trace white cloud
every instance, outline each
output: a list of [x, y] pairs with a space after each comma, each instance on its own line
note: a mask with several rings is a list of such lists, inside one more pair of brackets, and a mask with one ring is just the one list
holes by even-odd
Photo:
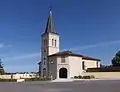
[[[114, 44], [119, 44], [120, 43], [120, 40], [117, 40], [117, 41], [110, 41], [111, 42], [97, 43], [97, 44], [86, 45], [86, 46], [79, 46], [79, 47], [71, 48], [69, 50], [83, 50], [83, 49], [90, 49], [90, 48], [95, 48], [100, 46], [114, 45]], [[68, 49], [67, 49], [68, 50]]]
[[4, 60], [13, 61], [26, 59], [29, 59], [37, 57], [40, 57], [40, 53], [31, 53], [29, 54], [25, 54], [12, 57], [8, 58], [7, 58]]
[[3, 43], [0, 43], [0, 48], [8, 48], [13, 46], [11, 45], [7, 45]]
[[[83, 46], [81, 47], [80, 45], [79, 47], [71, 48], [70, 49], [66, 49], [66, 50], [72, 50], [75, 51], [75, 50], [83, 50], [84, 49], [96, 48], [100, 46], [114, 45], [114, 44], [119, 44], [120, 43], [120, 40], [117, 41], [105, 42], [104, 43], [97, 43], [97, 44], [86, 45], [86, 46]], [[17, 56], [9, 57], [9, 58], [4, 58], [4, 60], [7, 60], [7, 61], [17, 61], [17, 60], [23, 60], [23, 59], [31, 59], [31, 58], [39, 57], [40, 59], [41, 53], [28, 53], [29, 54], [17, 55]], [[1, 46], [0, 47], [4, 47], [4, 45], [0, 44]], [[64, 49], [65, 50], [65, 49]]]

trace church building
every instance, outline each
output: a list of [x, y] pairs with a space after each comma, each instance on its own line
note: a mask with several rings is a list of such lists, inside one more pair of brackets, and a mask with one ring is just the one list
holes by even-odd
[[100, 59], [95, 58], [84, 55], [79, 54], [71, 51], [60, 51], [59, 35], [55, 30], [54, 26], [53, 19], [52, 11], [50, 10], [45, 31], [44, 32], [41, 36], [41, 62], [38, 64], [40, 65], [39, 70], [41, 72], [41, 76], [46, 77], [51, 76], [54, 78], [52, 79], [67, 78], [73, 78], [75, 76], [81, 75], [83, 71], [84, 72], [85, 72], [87, 68], [99, 68], [100, 66]]

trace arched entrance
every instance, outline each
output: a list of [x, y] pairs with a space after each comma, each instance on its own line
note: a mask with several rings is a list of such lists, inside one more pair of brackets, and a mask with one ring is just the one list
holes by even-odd
[[59, 78], [67, 78], [67, 69], [65, 68], [60, 68], [59, 73]]

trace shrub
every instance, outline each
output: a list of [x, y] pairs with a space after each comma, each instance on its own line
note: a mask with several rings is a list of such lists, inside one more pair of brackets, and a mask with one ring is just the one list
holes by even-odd
[[50, 78], [26, 78], [25, 81], [45, 81], [50, 80]]
[[78, 76], [74, 76], [75, 79], [78, 79]]
[[82, 79], [92, 79], [96, 77], [93, 75], [85, 75], [87, 76], [82, 76]]
[[74, 76], [75, 79], [92, 79], [96, 77], [93, 75], [88, 75], [84, 76], [78, 75], [80, 76]]
[[82, 79], [90, 79], [90, 76], [83, 76]]
[[80, 75], [78, 76], [74, 76], [75, 79], [82, 79], [82, 76]]
[[80, 79], [83, 77], [80, 75], [77, 77]]
[[0, 79], [0, 82], [16, 82], [18, 80], [14, 79]]
[[90, 75], [91, 80], [92, 79], [96, 77], [94, 75]]

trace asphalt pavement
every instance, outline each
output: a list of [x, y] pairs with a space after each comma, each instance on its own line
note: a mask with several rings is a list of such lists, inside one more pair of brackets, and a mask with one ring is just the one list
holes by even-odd
[[41, 81], [37, 82], [26, 82], [22, 83], [6, 82], [0, 82], [0, 92], [120, 92], [120, 80], [97, 80], [93, 81], [82, 81], [66, 82], [59, 82], [57, 83], [58, 82], [53, 83], [48, 81], [39, 82]]

